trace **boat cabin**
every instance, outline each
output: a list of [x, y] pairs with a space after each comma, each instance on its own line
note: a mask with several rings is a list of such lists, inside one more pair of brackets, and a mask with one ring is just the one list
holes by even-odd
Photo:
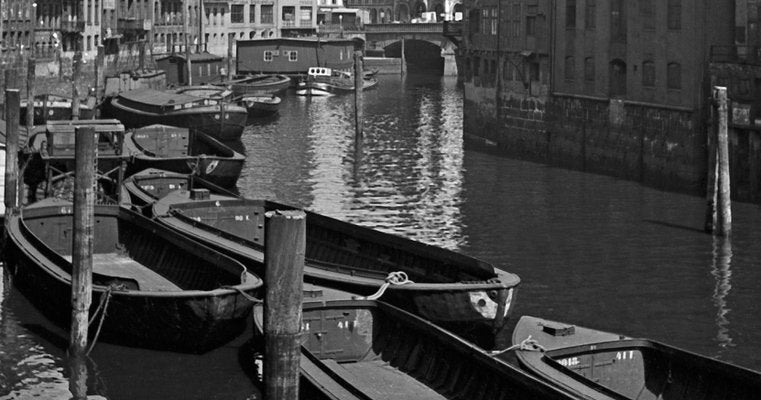
[[[226, 71], [226, 62], [223, 57], [208, 53], [203, 52], [201, 53], [195, 53], [190, 55], [191, 67], [191, 76], [192, 84], [196, 85], [219, 81], [225, 77]], [[186, 62], [186, 58], [185, 54], [177, 53], [173, 53], [165, 56], [156, 58], [157, 69], [158, 68], [166, 72], [166, 84], [177, 86], [189, 84], [187, 76]]]
[[269, 39], [236, 40], [236, 73], [241, 74], [272, 74], [305, 75], [310, 67], [322, 67], [340, 69], [347, 69], [352, 67], [354, 50], [362, 47], [361, 43], [352, 39], [298, 38], [275, 38]]

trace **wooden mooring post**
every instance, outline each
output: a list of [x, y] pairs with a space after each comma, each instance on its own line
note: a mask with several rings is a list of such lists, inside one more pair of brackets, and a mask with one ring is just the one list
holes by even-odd
[[81, 69], [82, 59], [82, 52], [79, 50], [77, 50], [74, 55], [73, 63], [72, 82], [72, 120], [78, 120], [80, 113], [79, 83]]
[[[96, 105], [100, 104], [104, 97], [105, 91], [105, 48], [101, 43], [97, 48], [97, 53], [95, 65], [95, 93]], [[100, 117], [100, 107], [96, 107], [96, 118]]]
[[404, 75], [406, 72], [406, 66], [405, 45], [405, 41], [404, 36], [401, 41], [401, 75]]
[[35, 108], [34, 103], [35, 91], [36, 65], [36, 61], [34, 57], [29, 57], [27, 64], [27, 91], [26, 89], [27, 96], [26, 119], [27, 137], [32, 137], [34, 130], [34, 112]]
[[716, 125], [715, 139], [709, 137], [708, 146], [707, 208], [705, 230], [710, 233], [727, 237], [731, 235], [731, 198], [729, 164], [728, 131], [728, 103], [726, 87], [717, 87], [713, 89], [714, 109], [714, 121]]
[[306, 213], [300, 210], [270, 211], [265, 214], [265, 275], [264, 330], [265, 341], [263, 375], [266, 400], [298, 400], [299, 389], [300, 337], [302, 317], [303, 285], [303, 278], [306, 236]]
[[354, 96], [355, 126], [355, 140], [360, 140], [363, 134], [363, 121], [364, 117], [363, 106], [363, 95], [364, 75], [362, 55], [362, 51], [354, 51], [354, 87], [355, 91]]
[[75, 131], [75, 176], [73, 222], [72, 271], [72, 290], [71, 295], [72, 309], [69, 353], [73, 356], [84, 356], [87, 348], [89, 311], [92, 300], [92, 263], [94, 236], [95, 170], [96, 150], [95, 131], [93, 127], [78, 127]]
[[[18, 161], [19, 139], [20, 97], [20, 93], [19, 89], [5, 89], [6, 143], [4, 186], [4, 198], [5, 214], [9, 215], [16, 212], [18, 205], [18, 176], [19, 172]], [[9, 76], [6, 69], [5, 78]]]

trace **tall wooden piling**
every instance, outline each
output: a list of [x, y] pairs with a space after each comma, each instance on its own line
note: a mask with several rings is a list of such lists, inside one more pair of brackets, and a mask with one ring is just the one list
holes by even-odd
[[233, 55], [233, 48], [235, 41], [234, 33], [228, 36], [228, 40], [227, 63], [227, 79], [232, 81], [233, 77], [232, 65]]
[[78, 127], [75, 131], [75, 174], [73, 222], [72, 270], [72, 290], [71, 295], [72, 309], [69, 353], [74, 356], [84, 356], [87, 348], [89, 310], [92, 300], [92, 261], [94, 238], [94, 232], [95, 170], [96, 150], [95, 131], [93, 127]]
[[715, 106], [711, 110], [711, 123], [706, 137], [707, 159], [706, 196], [706, 207], [704, 231], [707, 233], [714, 233], [717, 221], [717, 209], [716, 211], [717, 202], [718, 182], [717, 175], [718, 171], [716, 142], [718, 129], [718, 123], [717, 119], [718, 111]]
[[182, 5], [183, 31], [184, 42], [185, 50], [184, 48], [185, 60], [185, 67], [186, 77], [185, 84], [189, 86], [192, 85], [192, 75], [191, 54], [189, 44], [189, 31], [188, 27], [189, 21], [188, 0], [183, 0]]
[[406, 66], [405, 45], [405, 41], [404, 36], [401, 41], [401, 73], [403, 76], [406, 72]]
[[18, 161], [19, 139], [20, 97], [20, 93], [19, 89], [5, 89], [6, 143], [5, 171], [4, 180], [4, 202], [6, 216], [15, 212], [18, 206]]
[[79, 120], [80, 110], [79, 83], [81, 69], [82, 59], [82, 54], [81, 50], [77, 50], [74, 55], [73, 63], [72, 84], [72, 120]]
[[27, 64], [27, 91], [26, 89], [27, 96], [26, 119], [27, 137], [31, 137], [34, 130], [34, 110], [35, 108], [34, 103], [35, 91], [36, 65], [36, 61], [34, 57], [29, 57]]
[[363, 121], [364, 117], [363, 108], [363, 96], [364, 74], [362, 56], [362, 51], [354, 51], [354, 85], [355, 93], [354, 100], [355, 122], [355, 140], [362, 137], [363, 133]]
[[265, 213], [265, 272], [264, 333], [265, 337], [264, 364], [265, 399], [270, 400], [298, 400], [299, 386], [300, 336], [302, 315], [303, 285], [303, 277], [306, 236], [306, 214], [298, 209], [286, 211], [273, 211]]
[[717, 162], [718, 166], [717, 221], [717, 229], [716, 233], [721, 236], [731, 236], [731, 202], [729, 164], [728, 135], [728, 112], [727, 91], [726, 87], [714, 87], [714, 97], [717, 102], [718, 112]]
[[[104, 97], [105, 93], [105, 48], [101, 43], [97, 48], [97, 53], [95, 67], [95, 92], [96, 104], [100, 104]], [[96, 107], [96, 117], [100, 117], [100, 107]]]
[[5, 87], [6, 91], [8, 89], [18, 88], [17, 81], [17, 72], [14, 68], [9, 68], [4, 71]]

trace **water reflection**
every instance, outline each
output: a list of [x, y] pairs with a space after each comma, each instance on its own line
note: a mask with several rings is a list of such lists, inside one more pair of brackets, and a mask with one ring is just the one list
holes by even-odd
[[729, 238], [713, 236], [713, 260], [711, 272], [715, 279], [715, 285], [713, 295], [713, 302], [717, 309], [716, 316], [716, 323], [718, 330], [716, 337], [718, 344], [722, 349], [733, 345], [732, 339], [729, 326], [730, 322], [726, 315], [732, 310], [728, 306], [726, 298], [732, 288], [731, 281], [732, 273], [731, 269], [732, 253], [732, 246]]

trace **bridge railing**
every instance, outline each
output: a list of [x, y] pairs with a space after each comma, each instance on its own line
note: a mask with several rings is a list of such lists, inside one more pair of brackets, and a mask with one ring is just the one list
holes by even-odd
[[403, 33], [410, 32], [433, 33], [443, 33], [443, 23], [386, 23], [384, 24], [364, 24], [365, 31], [369, 33], [397, 33], [395, 32]]

